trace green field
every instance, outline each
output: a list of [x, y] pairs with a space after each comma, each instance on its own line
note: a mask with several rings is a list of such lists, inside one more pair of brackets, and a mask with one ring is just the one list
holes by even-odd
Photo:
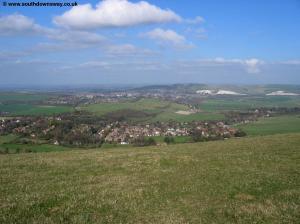
[[[175, 139], [174, 140], [174, 142], [170, 144], [187, 143], [193, 142], [192, 141], [192, 137], [190, 136], [175, 136], [171, 138]], [[156, 142], [156, 143], [160, 144], [165, 142], [164, 141], [165, 136], [156, 136], [152, 137]]]
[[240, 110], [244, 110], [253, 109], [261, 107], [300, 107], [300, 97], [296, 96], [264, 96], [262, 97], [225, 97], [212, 99], [208, 99], [204, 101], [200, 104], [200, 108], [205, 111], [212, 112], [221, 111]]
[[8, 112], [10, 117], [11, 116], [15, 116], [32, 115], [49, 115], [62, 113], [69, 112], [73, 111], [73, 108], [69, 106], [53, 106], [41, 105], [21, 104], [0, 104], [0, 111], [3, 112]]
[[266, 118], [260, 118], [258, 121], [246, 124], [238, 125], [238, 127], [242, 129], [249, 135], [255, 135], [253, 136], [260, 135], [280, 134], [283, 133], [291, 133], [300, 132], [300, 115], [287, 115], [283, 116], [279, 116]]
[[70, 148], [57, 145], [47, 144], [43, 143], [39, 144], [22, 144], [14, 143], [14, 140], [18, 139], [19, 137], [15, 135], [11, 134], [9, 135], [0, 136], [0, 152], [5, 153], [3, 152], [10, 153], [18, 153], [18, 152], [22, 153], [27, 152], [44, 152], [61, 151], [70, 150], [76, 148]]
[[275, 223], [299, 223], [300, 189], [300, 134], [288, 134], [259, 137], [252, 137], [193, 144], [180, 144], [167, 146], [138, 148], [118, 148], [102, 150], [77, 150], [65, 152], [36, 153], [1, 155], [0, 160], [1, 183], [0, 188], [0, 223], [140, 223]]
[[175, 112], [182, 110], [189, 110], [188, 106], [181, 104], [174, 103], [157, 99], [141, 99], [137, 101], [132, 101], [113, 103], [108, 103], [94, 104], [79, 108], [96, 114], [101, 116], [105, 115], [109, 115], [110, 113], [117, 112], [121, 112], [125, 110], [141, 111], [147, 113], [143, 117], [138, 120], [142, 121], [141, 120], [153, 122], [158, 121], [165, 121], [174, 120], [180, 122], [188, 122], [196, 120], [219, 120], [224, 119], [224, 115], [217, 113], [198, 113], [187, 115], [178, 114]]
[[9, 135], [2, 136], [4, 135], [1, 136], [0, 134], [0, 145], [5, 144], [3, 143], [8, 143], [12, 141], [18, 137], [12, 134]]
[[88, 105], [87, 107], [83, 107], [80, 109], [86, 110], [90, 112], [92, 112], [98, 115], [104, 115], [110, 112], [127, 109], [144, 111], [147, 112], [154, 113], [164, 111], [170, 111], [187, 110], [188, 108], [187, 106], [157, 99], [149, 99], [145, 98], [137, 101], [115, 102], [117, 103], [104, 103]]
[[21, 102], [21, 101], [25, 102], [32, 101], [36, 101], [48, 99], [50, 96], [51, 95], [40, 93], [21, 93], [12, 92], [10, 93], [0, 92], [0, 102], [12, 101], [16, 101]]
[[222, 114], [218, 113], [212, 113], [214, 112], [208, 113], [204, 112], [187, 115], [184, 115], [178, 114], [174, 112], [163, 112], [154, 117], [151, 121], [163, 121], [174, 120], [180, 122], [202, 121], [208, 120], [212, 121], [217, 120], [221, 120], [225, 118], [226, 117]]

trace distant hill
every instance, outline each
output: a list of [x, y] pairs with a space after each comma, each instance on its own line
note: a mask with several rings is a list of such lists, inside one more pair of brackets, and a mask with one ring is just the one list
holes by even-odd
[[241, 94], [254, 95], [263, 95], [268, 94], [272, 92], [279, 91], [292, 92], [300, 95], [300, 85], [218, 85], [200, 84], [196, 84], [190, 83], [192, 84], [184, 84], [162, 85], [152, 85], [135, 88], [130, 89], [136, 91], [151, 91], [155, 92], [160, 91], [174, 91], [182, 93], [195, 93], [200, 90], [209, 90], [217, 92], [218, 90], [236, 92]]

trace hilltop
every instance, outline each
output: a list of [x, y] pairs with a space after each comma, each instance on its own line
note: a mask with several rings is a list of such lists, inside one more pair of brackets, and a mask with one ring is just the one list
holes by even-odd
[[123, 148], [80, 150], [60, 152], [19, 154], [0, 156], [0, 169], [1, 175], [0, 196], [1, 206], [0, 211], [1, 223], [113, 223], [299, 223], [300, 219], [299, 215], [300, 151], [300, 134], [285, 134], [260, 137], [251, 137], [221, 141], [189, 144], [181, 144], [140, 148]]

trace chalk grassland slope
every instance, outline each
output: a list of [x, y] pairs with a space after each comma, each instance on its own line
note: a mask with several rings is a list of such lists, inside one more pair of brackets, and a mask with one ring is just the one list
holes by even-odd
[[64, 152], [39, 153], [8, 155], [0, 156], [1, 183], [0, 188], [0, 223], [7, 223], [190, 223], [299, 223], [300, 189], [300, 134], [289, 134], [258, 137], [245, 138], [195, 144], [189, 144], [155, 147], [97, 150], [83, 150]]
[[212, 112], [215, 111], [222, 111], [239, 110], [243, 110], [254, 109], [262, 107], [300, 107], [300, 96], [274, 96], [252, 97], [238, 97], [232, 96], [230, 97], [220, 97], [216, 98], [208, 99], [204, 101], [200, 104], [200, 108], [204, 111]]
[[269, 135], [273, 134], [290, 133], [300, 132], [300, 114], [298, 115], [290, 115], [280, 116], [265, 118], [261, 118], [257, 121], [246, 124], [238, 125], [238, 127], [245, 131], [248, 135], [256, 136], [257, 135]]
[[[180, 122], [198, 120], [219, 120], [224, 118], [223, 114], [209, 113], [197, 113], [188, 115], [184, 115], [176, 113], [178, 111], [185, 111], [189, 110], [188, 106], [167, 101], [156, 99], [141, 99], [136, 101], [127, 101], [115, 103], [105, 103], [93, 104], [80, 108], [81, 110], [85, 110], [96, 114], [102, 116], [114, 116], [118, 111], [119, 117], [123, 114], [126, 118], [130, 118], [131, 115], [134, 121], [135, 116], [141, 120], [151, 121], [153, 122], [158, 121], [162, 121], [175, 120]], [[140, 112], [144, 112], [144, 115], [142, 117]], [[131, 113], [128, 115], [129, 109]]]

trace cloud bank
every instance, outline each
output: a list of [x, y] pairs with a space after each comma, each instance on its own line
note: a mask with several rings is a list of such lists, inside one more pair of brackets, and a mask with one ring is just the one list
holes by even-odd
[[13, 14], [1, 17], [0, 18], [0, 34], [2, 35], [6, 35], [25, 34], [30, 34], [34, 33], [42, 32], [42, 27], [36, 24], [33, 19], [30, 18], [20, 14]]
[[144, 1], [133, 3], [126, 0], [105, 0], [98, 3], [94, 9], [91, 4], [85, 4], [74, 7], [60, 16], [56, 16], [54, 19], [54, 23], [60, 26], [71, 28], [80, 29], [100, 28], [105, 27], [122, 27], [138, 25], [143, 24], [160, 23], [167, 22], [178, 22], [182, 20], [180, 16], [168, 9], [162, 9], [156, 6]]
[[185, 37], [181, 35], [170, 29], [166, 29], [166, 30], [160, 28], [156, 28], [148, 32], [141, 34], [141, 36], [146, 37], [150, 39], [154, 40], [161, 44], [167, 44], [180, 48], [188, 48], [193, 46], [187, 42]]

